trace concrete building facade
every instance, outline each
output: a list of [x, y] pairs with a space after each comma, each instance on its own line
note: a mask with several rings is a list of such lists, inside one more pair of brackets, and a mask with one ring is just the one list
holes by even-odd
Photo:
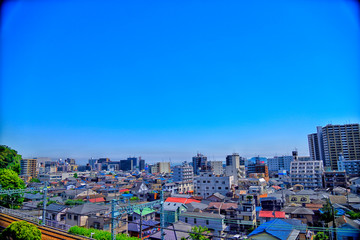
[[200, 176], [196, 177], [195, 178], [194, 185], [194, 189], [196, 193], [197, 196], [202, 196], [200, 197], [206, 198], [217, 192], [225, 196], [227, 193], [231, 191], [231, 185], [233, 184], [234, 178], [233, 176], [215, 176], [212, 172], [208, 172], [202, 171], [204, 172], [200, 172]]

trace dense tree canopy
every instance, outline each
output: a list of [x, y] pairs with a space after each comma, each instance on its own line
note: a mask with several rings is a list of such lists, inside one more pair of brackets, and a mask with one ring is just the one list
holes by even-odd
[[41, 231], [34, 225], [25, 221], [19, 221], [11, 223], [2, 233], [1, 232], [0, 238], [6, 240], [41, 240]]
[[209, 234], [210, 232], [207, 227], [198, 226], [194, 226], [191, 230], [191, 233], [189, 234], [191, 239], [194, 240], [201, 240], [208, 239], [208, 237], [203, 235], [204, 234]]
[[[4, 189], [24, 189], [25, 185], [23, 180], [19, 178], [18, 174], [12, 170], [8, 169], [0, 169], [0, 184], [3, 190]], [[10, 195], [4, 194], [5, 195], [0, 195], [0, 205], [6, 207], [15, 208], [19, 207], [22, 203], [24, 199], [22, 198], [22, 194], [14, 194]]]
[[21, 155], [17, 154], [17, 151], [12, 149], [11, 148], [4, 145], [0, 145], [0, 168], [5, 168], [10, 169], [14, 171], [19, 174], [20, 174], [20, 161], [22, 157]]

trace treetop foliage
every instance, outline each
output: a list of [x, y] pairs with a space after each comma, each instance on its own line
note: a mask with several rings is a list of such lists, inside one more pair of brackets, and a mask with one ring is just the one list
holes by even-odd
[[0, 169], [3, 168], [11, 169], [12, 170], [19, 174], [20, 174], [20, 161], [22, 157], [22, 156], [18, 154], [16, 150], [14, 150], [9, 147], [4, 145], [0, 145]]
[[17, 221], [12, 223], [1, 233], [0, 238], [6, 240], [41, 240], [41, 231], [34, 225], [25, 221]]

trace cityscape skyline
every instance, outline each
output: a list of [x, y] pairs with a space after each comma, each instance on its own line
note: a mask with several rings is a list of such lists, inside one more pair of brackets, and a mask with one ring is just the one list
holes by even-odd
[[69, 157], [85, 160], [94, 157], [124, 158], [128, 156], [142, 156], [149, 161], [188, 161], [198, 152], [206, 154], [210, 160], [224, 160], [227, 155], [236, 152], [245, 157], [287, 155], [296, 148], [300, 155], [309, 155], [307, 137], [318, 126], [360, 122], [359, 33], [358, 13], [356, 3], [351, 1], [313, 2], [298, 1], [271, 3], [240, 3], [232, 0], [226, 4], [212, 2], [205, 5], [201, 2], [185, 3], [150, 3], [143, 1], [128, 3], [112, 1], [105, 3], [75, 1], [65, 2], [8, 1], [3, 4], [2, 39], [2, 62], [0, 143], [16, 148], [24, 157]]

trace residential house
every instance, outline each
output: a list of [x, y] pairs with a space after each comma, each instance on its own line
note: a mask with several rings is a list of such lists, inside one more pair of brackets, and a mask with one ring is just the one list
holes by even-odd
[[310, 209], [303, 207], [299, 207], [290, 213], [290, 218], [294, 219], [298, 219], [302, 221], [302, 223], [307, 224], [310, 226], [314, 225], [313, 224], [313, 216], [315, 215], [313, 211]]
[[[222, 236], [222, 238], [225, 234], [224, 232], [226, 228], [225, 221], [225, 216], [223, 215], [205, 212], [184, 212], [180, 214], [180, 221], [187, 223], [193, 226], [201, 226], [206, 227], [216, 236]], [[219, 239], [215, 237], [214, 239]]]
[[266, 222], [270, 221], [274, 219], [285, 219], [285, 212], [279, 211], [259, 211], [259, 218], [258, 220], [260, 224], [262, 224]]
[[292, 221], [292, 219], [275, 219], [264, 223], [259, 226], [247, 236], [249, 240], [265, 240], [263, 239], [272, 240], [289, 240], [306, 239], [301, 237], [302, 233], [305, 237], [306, 231], [306, 225], [302, 224], [298, 221]]
[[99, 217], [102, 217], [106, 215], [110, 210], [110, 206], [93, 204], [84, 204], [72, 208], [67, 211], [66, 214], [66, 218], [65, 222], [67, 225], [76, 226], [74, 225], [85, 227], [89, 227], [88, 219], [91, 215]]
[[128, 232], [130, 236], [140, 238], [140, 232], [142, 232], [142, 238], [147, 238], [151, 235], [159, 231], [160, 222], [152, 220], [149, 220], [141, 221], [141, 225], [140, 223], [140, 219], [138, 219], [134, 221], [129, 223], [128, 226]]
[[69, 208], [68, 206], [61, 205], [54, 203], [53, 203], [46, 207], [46, 219], [60, 223], [65, 223], [66, 215], [66, 213]]
[[144, 208], [141, 212], [139, 209], [135, 210], [130, 219], [130, 221], [134, 221], [138, 219], [140, 219], [140, 214], [143, 221], [144, 220], [148, 220], [155, 219], [155, 212], [157, 211], [151, 208]]
[[218, 193], [215, 193], [206, 198], [208, 200], [214, 202], [223, 202], [225, 200], [225, 196], [224, 196], [221, 194], [217, 192]]
[[[336, 225], [337, 229], [336, 233], [337, 235], [337, 239], [346, 240], [351, 240], [360, 239], [360, 230], [359, 221], [355, 221], [345, 216], [341, 216], [341, 217], [336, 218]], [[329, 227], [333, 226], [332, 225], [332, 222], [331, 222]]]
[[[165, 239], [178, 240], [180, 240], [184, 238], [187, 239], [189, 239], [189, 234], [191, 231], [192, 226], [189, 224], [179, 221], [177, 222], [172, 224], [164, 229]], [[159, 231], [155, 233], [151, 235], [150, 235], [149, 239], [152, 240], [158, 240], [162, 239], [161, 236], [161, 231]]]
[[169, 202], [165, 202], [163, 206], [164, 210], [165, 220], [166, 223], [174, 223], [178, 221], [179, 221], [179, 217], [182, 212], [186, 212], [187, 208], [188, 207], [184, 204], [180, 203]]

